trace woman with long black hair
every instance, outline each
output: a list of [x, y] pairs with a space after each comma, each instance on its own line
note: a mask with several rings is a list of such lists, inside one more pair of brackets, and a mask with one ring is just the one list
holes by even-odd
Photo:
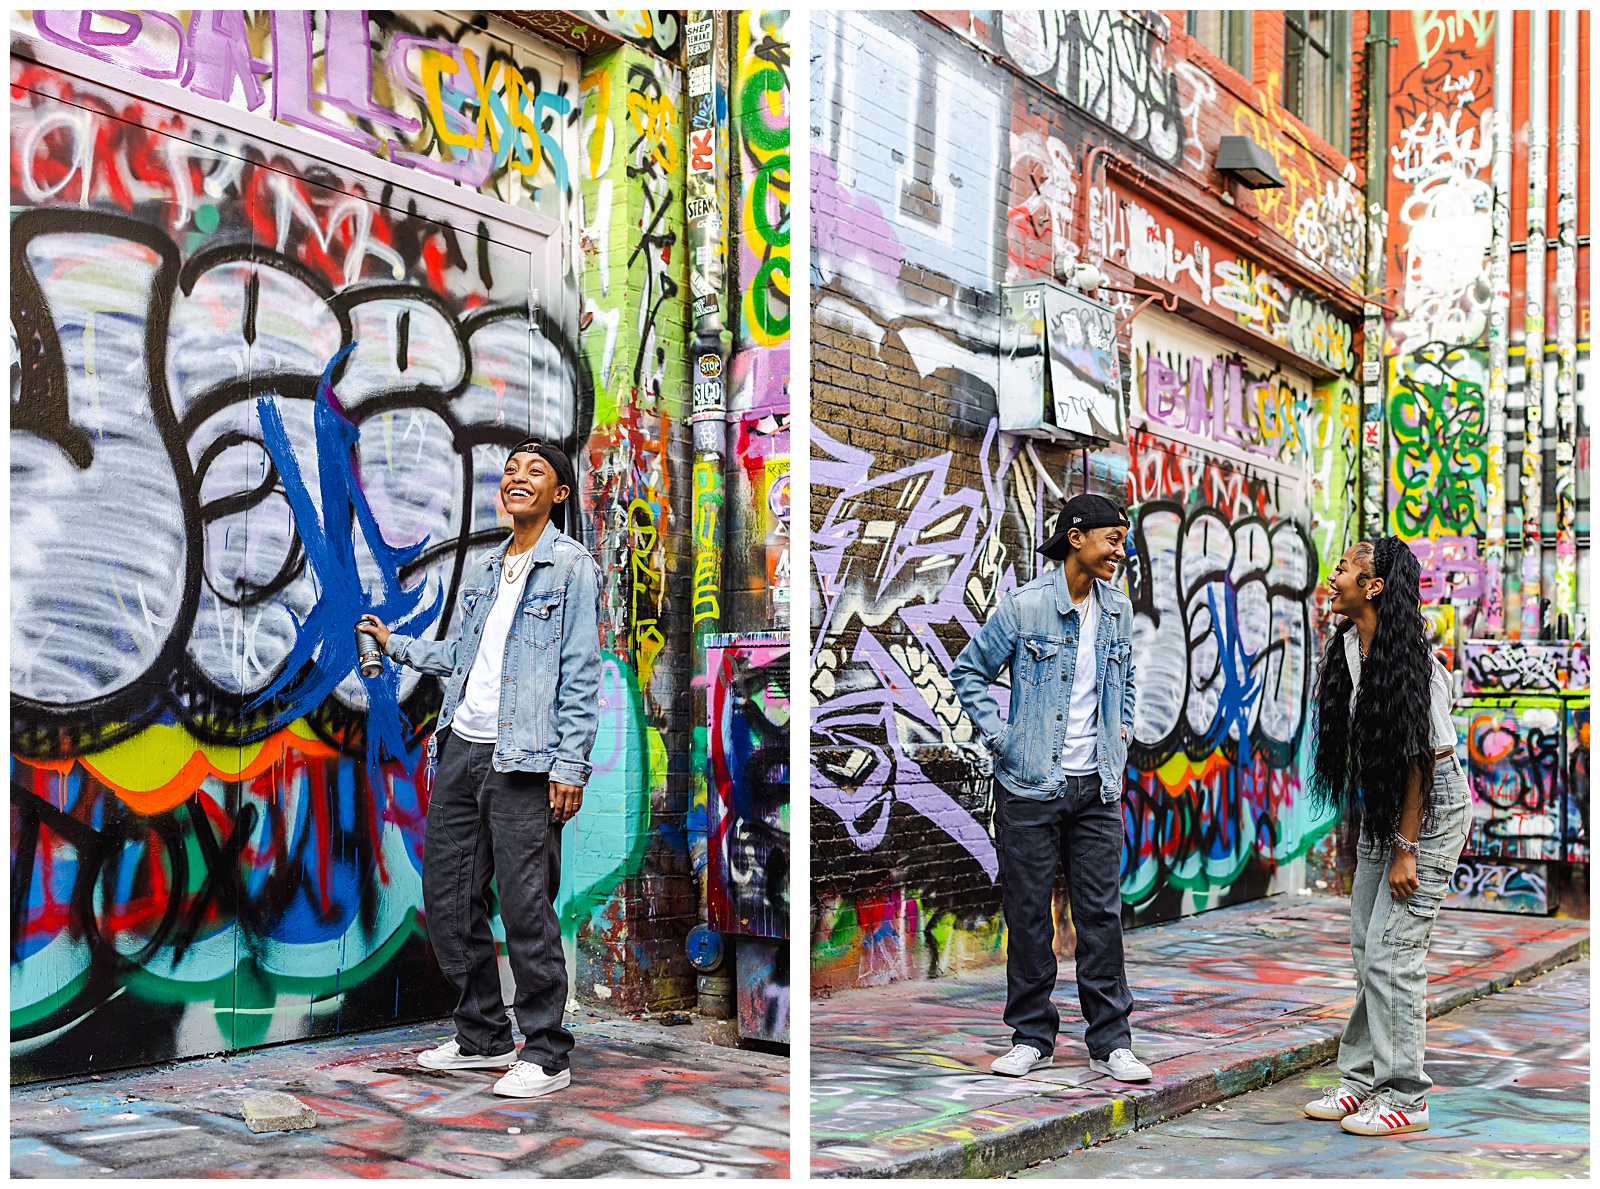
[[1394, 536], [1357, 543], [1346, 550], [1330, 578], [1332, 612], [1345, 617], [1322, 658], [1317, 690], [1315, 749], [1311, 788], [1320, 805], [1337, 808], [1359, 839], [1351, 903], [1351, 945], [1358, 991], [1339, 1049], [1340, 1082], [1304, 1108], [1311, 1118], [1337, 1121], [1352, 1134], [1382, 1136], [1428, 1129], [1427, 1093], [1433, 1083], [1424, 1071], [1426, 976], [1424, 962], [1435, 920], [1469, 830], [1469, 790], [1455, 751], [1451, 676], [1432, 655], [1420, 608], [1418, 560], [1405, 543]]

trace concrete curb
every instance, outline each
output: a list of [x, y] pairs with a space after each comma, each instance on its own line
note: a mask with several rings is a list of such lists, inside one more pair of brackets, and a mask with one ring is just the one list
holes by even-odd
[[[1344, 1021], [1338, 1017], [1309, 1020], [1302, 1026], [1283, 1030], [1300, 1038], [1286, 1046], [1261, 1051], [1273, 1038], [1254, 1038], [1207, 1052], [1208, 1068], [1197, 1068], [1192, 1075], [1147, 1091], [1133, 1090], [1050, 1117], [1035, 1119], [974, 1139], [956, 1140], [868, 1167], [813, 1171], [814, 1178], [920, 1178], [993, 1177], [1076, 1151], [1212, 1103], [1257, 1090], [1335, 1058]], [[1428, 1000], [1428, 1018], [1437, 1017], [1579, 958], [1591, 951], [1588, 937], [1540, 954], [1535, 944], [1520, 964]]]

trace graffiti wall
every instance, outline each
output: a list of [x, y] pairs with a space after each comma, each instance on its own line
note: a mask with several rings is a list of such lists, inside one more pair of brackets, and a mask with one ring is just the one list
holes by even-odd
[[58, 53], [58, 61], [92, 77], [101, 63], [193, 98], [227, 105], [366, 153], [428, 177], [439, 178], [554, 217], [564, 211], [572, 179], [567, 130], [577, 98], [556, 54], [512, 43], [440, 14], [357, 10], [195, 11], [188, 14], [37, 9], [12, 13], [12, 29]]
[[[1353, 358], [1352, 317], [1324, 292], [1302, 309], [1274, 262], [1224, 241], [1119, 174], [1085, 176], [1087, 154], [1145, 152], [1176, 169], [1205, 174], [1189, 142], [1231, 97], [1199, 98], [1179, 40], [1155, 15], [821, 13], [812, 19], [812, 607], [813, 987], [826, 988], [930, 976], [999, 959], [1003, 944], [990, 767], [947, 679], [955, 657], [1007, 593], [1040, 573], [1034, 545], [1048, 533], [1059, 493], [1104, 492], [1133, 510], [1127, 588], [1136, 605], [1140, 688], [1124, 802], [1123, 900], [1130, 923], [1164, 919], [1306, 882], [1330, 824], [1311, 813], [1298, 778], [1307, 732], [1305, 701], [1322, 626], [1315, 590], [1325, 558], [1338, 559], [1354, 505], [1354, 393], [1342, 373]], [[999, 432], [1001, 289], [1087, 261], [1125, 285], [1160, 283], [1210, 320], [1133, 312], [1138, 298], [1102, 294], [1119, 312], [1127, 441], [1084, 452]], [[1002, 54], [1028, 78], [992, 68], [972, 44]], [[1070, 915], [1058, 888], [1059, 947], [1071, 952]], [[999, 142], [961, 131], [998, 124], [1010, 130]]]
[[1385, 320], [1381, 399], [1386, 441], [1371, 457], [1384, 460], [1385, 529], [1409, 541], [1424, 565], [1426, 611], [1438, 655], [1454, 660], [1457, 637], [1499, 630], [1503, 618], [1497, 560], [1494, 580], [1485, 581], [1488, 548], [1505, 517], [1490, 510], [1491, 497], [1504, 503], [1503, 455], [1497, 454], [1491, 475], [1489, 398], [1494, 384], [1504, 391], [1504, 374], [1491, 375], [1488, 341], [1491, 304], [1490, 259], [1494, 198], [1491, 176], [1494, 96], [1493, 12], [1441, 22], [1410, 13], [1394, 14], [1393, 29], [1399, 44], [1389, 57], [1392, 82], [1385, 159], [1389, 225], [1387, 270], [1396, 305]]
[[727, 380], [729, 433], [726, 481], [730, 509], [724, 573], [730, 624], [751, 628], [788, 628], [791, 563], [789, 545], [791, 228], [790, 59], [787, 11], [756, 10], [730, 13], [732, 59], [729, 85], [731, 174], [729, 228], [733, 345]]
[[[692, 562], [688, 543], [692, 452], [689, 444], [683, 214], [685, 154], [682, 72], [659, 58], [624, 45], [583, 59], [575, 121], [578, 187], [572, 267], [579, 292], [579, 352], [593, 391], [593, 423], [582, 447], [585, 531], [601, 567], [601, 639], [631, 679], [637, 760], [616, 810], [627, 813], [629, 858], [606, 902], [587, 905], [563, 926], [574, 933], [577, 992], [615, 1006], [682, 1004], [693, 996], [693, 975], [684, 958], [682, 938], [698, 913], [686, 838], [689, 719], [684, 697], [689, 685], [687, 600]], [[585, 837], [580, 814], [578, 842], [592, 844], [596, 863], [607, 861], [604, 836]]]
[[708, 758], [711, 771], [707, 913], [710, 928], [738, 937], [734, 945], [737, 1010], [741, 1035], [787, 1044], [790, 984], [787, 939], [790, 926], [790, 647], [787, 633], [758, 633], [740, 636], [713, 637], [707, 653], [710, 667]]
[[[670, 650], [672, 590], [684, 587], [670, 439], [683, 394], [656, 326], [681, 325], [670, 237], [641, 214], [677, 186], [672, 124], [677, 72], [629, 48], [612, 52], [577, 80], [459, 37], [457, 59], [438, 44], [450, 31], [374, 16], [362, 36], [337, 13], [308, 45], [347, 65], [371, 61], [369, 103], [403, 115], [404, 66], [445, 108], [440, 130], [488, 137], [489, 148], [390, 140], [388, 160], [414, 155], [419, 178], [486, 165], [485, 189], [543, 181], [557, 218], [504, 222], [368, 176], [186, 111], [197, 86], [212, 86], [247, 115], [256, 68], [307, 15], [278, 13], [234, 28], [235, 14], [49, 17], [29, 37], [54, 48], [144, 72], [157, 99], [136, 98], [14, 53], [11, 61], [12, 521], [12, 1076], [33, 1079], [443, 1014], [451, 1001], [427, 946], [418, 876], [427, 799], [421, 756], [441, 693], [436, 682], [389, 666], [378, 680], [356, 675], [352, 622], [368, 609], [405, 631], [441, 639], [454, 628], [462, 572], [508, 530], [496, 487], [508, 446], [531, 431], [563, 445], [579, 462], [582, 516], [567, 529], [596, 548], [608, 575], [643, 571], [649, 580], [607, 589], [600, 731], [584, 814], [565, 834], [559, 910], [582, 996], [643, 1005], [693, 994], [680, 938], [695, 913], [683, 842], [683, 785], [670, 797], [667, 752], [687, 734]], [[265, 102], [283, 123], [291, 74], [280, 55]], [[554, 234], [570, 215], [592, 234], [569, 259]], [[533, 120], [550, 140], [509, 135], [504, 120]], [[333, 89], [332, 70], [305, 65], [309, 85]], [[509, 91], [460, 90], [472, 75]], [[371, 112], [340, 128], [375, 129]], [[316, 91], [317, 111], [344, 110]]]
[[1568, 776], [1566, 760], [1567, 709], [1559, 700], [1544, 698], [1492, 699], [1480, 697], [1458, 712], [1458, 736], [1464, 735], [1472, 800], [1472, 826], [1464, 852], [1474, 856], [1558, 860], [1562, 858]]

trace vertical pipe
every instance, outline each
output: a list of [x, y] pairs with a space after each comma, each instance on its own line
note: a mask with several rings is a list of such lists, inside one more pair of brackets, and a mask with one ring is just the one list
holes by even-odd
[[1514, 20], [1510, 11], [1495, 15], [1493, 146], [1491, 173], [1493, 195], [1490, 277], [1492, 293], [1489, 315], [1489, 369], [1486, 512], [1484, 629], [1488, 636], [1501, 636], [1504, 630], [1504, 594], [1506, 493], [1505, 486], [1505, 404], [1507, 391], [1508, 341], [1510, 311], [1510, 221], [1512, 161], [1511, 122]]
[[[708, 920], [708, 833], [712, 787], [708, 775], [709, 690], [708, 641], [722, 629], [722, 557], [725, 532], [726, 377], [731, 335], [723, 313], [732, 309], [726, 293], [726, 229], [728, 225], [727, 52], [726, 12], [708, 10], [685, 11], [687, 120], [686, 233], [693, 337], [688, 363], [694, 456], [691, 517], [694, 565], [692, 582], [691, 795], [687, 824], [691, 867], [698, 881], [700, 922]], [[706, 991], [703, 983], [699, 1007], [709, 1015], [727, 1016], [724, 996]]]
[[1529, 131], [1528, 136], [1528, 201], [1526, 219], [1525, 326], [1524, 342], [1525, 384], [1525, 431], [1521, 473], [1522, 519], [1522, 586], [1521, 637], [1538, 638], [1541, 624], [1541, 520], [1542, 508], [1544, 331], [1548, 149], [1548, 82], [1549, 10], [1535, 8], [1530, 15]]
[[[1387, 175], [1387, 120], [1389, 96], [1388, 72], [1390, 42], [1388, 12], [1374, 10], [1365, 47], [1369, 56], [1368, 85], [1369, 122], [1367, 142], [1367, 211], [1368, 217], [1366, 291], [1382, 302], [1386, 289], [1385, 243], [1388, 217], [1383, 205]], [[1361, 470], [1361, 534], [1369, 538], [1383, 535], [1385, 516], [1385, 498], [1382, 424], [1386, 383], [1384, 353], [1384, 323], [1382, 307], [1369, 302], [1364, 305], [1362, 397], [1362, 441], [1358, 444]]]
[[1578, 124], [1578, 13], [1564, 8], [1559, 17], [1559, 66], [1556, 217], [1557, 235], [1555, 287], [1557, 353], [1555, 478], [1556, 522], [1555, 586], [1552, 605], [1559, 637], [1570, 637], [1576, 607], [1575, 456], [1577, 178], [1579, 129]]

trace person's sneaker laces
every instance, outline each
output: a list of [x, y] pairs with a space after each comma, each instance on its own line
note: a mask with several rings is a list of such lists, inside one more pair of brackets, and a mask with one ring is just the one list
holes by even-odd
[[500, 1055], [472, 1055], [462, 1054], [457, 1039], [451, 1039], [433, 1049], [418, 1054], [416, 1060], [421, 1067], [432, 1069], [506, 1068], [516, 1062], [517, 1050], [513, 1048]]
[[1338, 1084], [1325, 1089], [1321, 1097], [1305, 1106], [1303, 1111], [1309, 1118], [1331, 1121], [1338, 1121], [1360, 1109], [1363, 1100], [1354, 1095], [1342, 1090]]
[[1089, 1065], [1092, 1071], [1123, 1082], [1148, 1082], [1152, 1076], [1150, 1068], [1137, 1060], [1129, 1048], [1119, 1048], [1111, 1052], [1105, 1060], [1091, 1059]]
[[570, 1069], [564, 1069], [552, 1075], [534, 1063], [519, 1060], [492, 1088], [496, 1095], [524, 1098], [536, 1097], [566, 1088], [570, 1083]]
[[1427, 1130], [1429, 1125], [1428, 1107], [1425, 1099], [1416, 1107], [1399, 1108], [1384, 1094], [1379, 1094], [1367, 1100], [1358, 1111], [1340, 1120], [1342, 1128], [1350, 1133], [1365, 1136], [1379, 1136], [1405, 1134]]
[[990, 1068], [993, 1073], [1004, 1076], [1020, 1077], [1034, 1069], [1053, 1065], [1053, 1055], [1045, 1055], [1031, 1045], [1016, 1044], [1009, 1052], [993, 1061]]

